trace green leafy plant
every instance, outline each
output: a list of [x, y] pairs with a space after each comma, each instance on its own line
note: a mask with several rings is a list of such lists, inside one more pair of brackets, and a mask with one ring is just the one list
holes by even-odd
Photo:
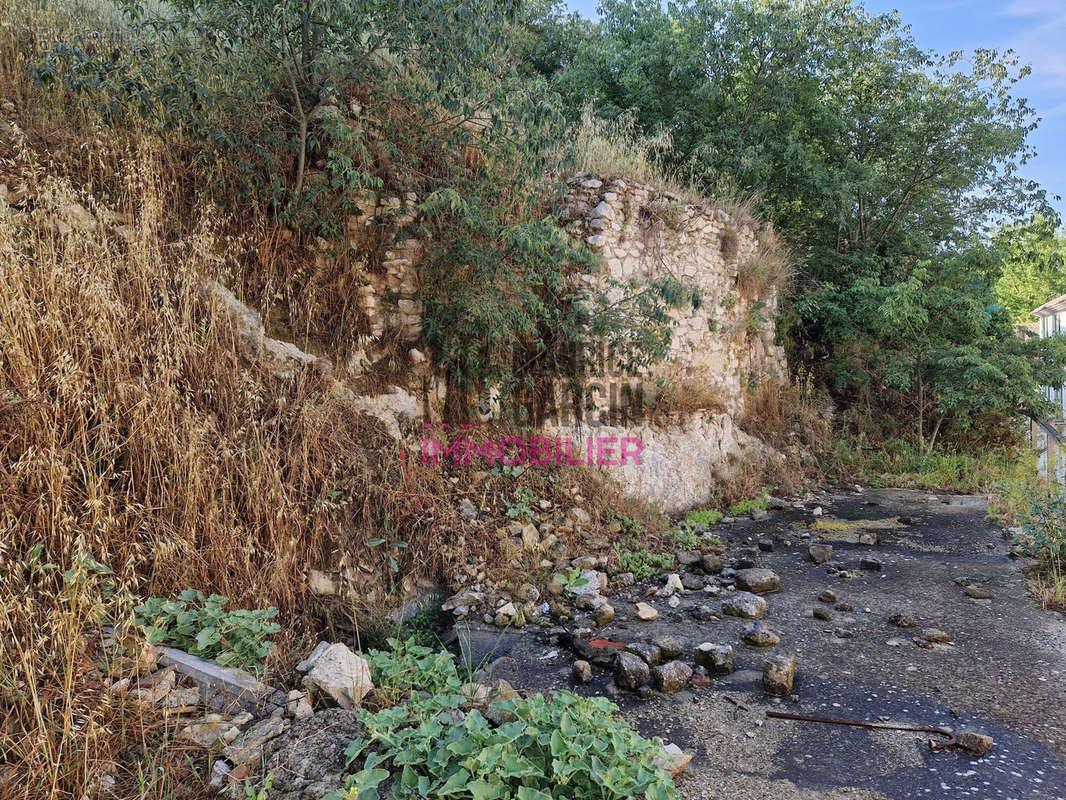
[[644, 533], [644, 527], [641, 522], [622, 513], [609, 508], [604, 510], [602, 518], [605, 524], [619, 524], [620, 532], [627, 535], [639, 537]]
[[268, 800], [270, 791], [273, 784], [273, 774], [268, 774], [265, 779], [261, 788], [256, 788], [252, 781], [246, 779], [244, 786], [245, 800]]
[[668, 535], [672, 542], [680, 548], [685, 549], [696, 549], [702, 542], [704, 538], [685, 522], [683, 522], [668, 531]]
[[533, 513], [533, 505], [537, 500], [531, 489], [525, 486], [520, 486], [515, 489], [512, 500], [506, 502], [506, 516], [511, 519], [526, 521], [531, 520]]
[[272, 621], [277, 615], [277, 609], [272, 607], [262, 610], [225, 610], [228, 598], [215, 594], [204, 597], [202, 592], [191, 588], [185, 590], [175, 599], [151, 597], [135, 607], [136, 623], [145, 629], [148, 640], [153, 643], [165, 643], [202, 657], [215, 660], [226, 666], [235, 666], [260, 672], [271, 647], [266, 639], [280, 631], [280, 626]]
[[617, 708], [603, 697], [583, 698], [564, 691], [491, 703], [505, 721], [495, 726], [476, 708], [460, 716], [453, 711], [465, 702], [454, 661], [448, 654], [392, 641], [393, 651], [367, 654], [375, 683], [388, 696], [405, 699], [403, 704], [360, 715], [368, 736], [351, 743], [346, 752], [349, 764], [357, 767], [346, 788], [332, 796], [332, 800], [365, 800], [378, 797], [378, 787], [391, 776], [394, 799], [445, 797], [475, 800], [550, 800], [555, 797], [582, 800], [643, 797], [647, 800], [665, 800], [679, 796], [670, 776], [653, 761], [662, 752], [658, 744], [643, 738], [616, 715]]
[[580, 588], [588, 584], [589, 580], [581, 576], [581, 570], [575, 567], [566, 572], [555, 573], [553, 577], [554, 582], [561, 585], [566, 593], [570, 594], [574, 594], [576, 589]]
[[1066, 495], [1058, 493], [1045, 496], [1037, 496], [1033, 499], [1029, 513], [1022, 526], [1024, 546], [1026, 554], [1038, 561], [1042, 568], [1053, 574], [1061, 574], [1066, 566]]
[[637, 580], [647, 580], [657, 576], [675, 565], [675, 559], [673, 555], [668, 553], [652, 553], [637, 541], [632, 540], [628, 542], [616, 544], [615, 549], [619, 564], [624, 571], [632, 573]]
[[386, 537], [377, 537], [366, 540], [365, 545], [372, 548], [383, 548], [386, 554], [387, 563], [390, 570], [395, 573], [400, 570], [399, 555], [405, 551], [408, 545], [406, 541], [394, 538], [398, 532], [392, 523], [390, 514], [386, 513], [384, 519]]
[[725, 515], [716, 509], [699, 509], [691, 511], [686, 514], [685, 521], [691, 525], [708, 526], [717, 524]]

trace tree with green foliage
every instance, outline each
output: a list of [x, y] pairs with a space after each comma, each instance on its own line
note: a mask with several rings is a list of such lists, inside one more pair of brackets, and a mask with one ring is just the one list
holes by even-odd
[[1002, 272], [996, 283], [996, 295], [1018, 325], [1028, 326], [1034, 322], [1032, 311], [1049, 300], [1066, 292], [1066, 234], [1059, 229], [1057, 219], [1039, 216], [1027, 223], [1007, 226], [997, 232], [994, 239], [997, 250], [1002, 254]]
[[[602, 0], [599, 24], [587, 24], [585, 37], [569, 37], [575, 51], [557, 59], [547, 73], [575, 114], [592, 97], [600, 114], [609, 118], [631, 110], [647, 132], [665, 128], [674, 139], [674, 167], [710, 192], [722, 190], [750, 194], [784, 234], [800, 261], [789, 341], [792, 357], [815, 367], [840, 398], [880, 398], [878, 375], [899, 374], [899, 364], [877, 361], [896, 349], [886, 338], [907, 325], [920, 329], [932, 308], [901, 299], [937, 287], [952, 253], [963, 253], [993, 219], [1016, 219], [1044, 208], [1044, 192], [1017, 173], [1033, 152], [1025, 139], [1036, 123], [1028, 102], [1013, 95], [1017, 81], [1029, 73], [1012, 55], [987, 50], [938, 56], [920, 49], [897, 13], [873, 15], [847, 0], [816, 0], [801, 5], [777, 0], [684, 0], [664, 6], [654, 0]], [[914, 361], [909, 380], [891, 380], [923, 432], [930, 401], [918, 376], [925, 374], [925, 356]], [[945, 278], [963, 309], [984, 308], [988, 285]], [[954, 336], [955, 346], [985, 348], [987, 328], [975, 317]], [[900, 302], [896, 317], [909, 310], [919, 315], [885, 327], [869, 316], [883, 300]], [[854, 369], [860, 339], [863, 368]], [[562, 24], [549, 16], [545, 28]], [[1017, 410], [1016, 402], [993, 405]], [[961, 330], [977, 338], [964, 342]]]
[[836, 311], [862, 322], [852, 326], [852, 347], [839, 368], [851, 371], [865, 390], [862, 400], [912, 421], [914, 439], [929, 452], [945, 431], [964, 432], [989, 419], [1045, 416], [1050, 409], [1040, 387], [1060, 383], [1066, 367], [1066, 339], [1043, 339], [1018, 331], [1005, 310], [996, 303], [992, 286], [982, 274], [997, 257], [989, 248], [977, 244], [963, 253], [925, 262], [914, 269], [905, 281], [886, 285], [867, 277], [854, 283], [846, 295], [849, 308]]

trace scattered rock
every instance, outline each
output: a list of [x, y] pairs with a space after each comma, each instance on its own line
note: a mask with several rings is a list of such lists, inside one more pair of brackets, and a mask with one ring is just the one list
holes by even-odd
[[829, 561], [833, 556], [833, 550], [832, 546], [827, 544], [816, 543], [808, 546], [807, 552], [807, 556], [810, 561], [817, 565], [823, 564]]
[[767, 509], [756, 508], [751, 511], [750, 516], [752, 520], [757, 521], [765, 520], [768, 516]]
[[570, 520], [577, 526], [587, 525], [591, 522], [591, 518], [587, 511], [579, 507], [573, 507], [568, 513]]
[[[262, 774], [272, 776], [273, 781], [269, 796], [271, 800], [304, 800], [323, 797], [344, 788], [348, 771], [345, 751], [352, 740], [366, 737], [367, 733], [358, 718], [360, 712], [336, 708], [322, 711], [313, 716], [294, 722], [287, 732], [268, 741], [264, 746]], [[240, 798], [246, 796], [243, 787], [238, 786]]]
[[642, 642], [629, 643], [625, 648], [625, 651], [632, 653], [643, 659], [649, 666], [653, 666], [657, 665], [661, 662], [662, 652], [658, 646]]
[[308, 587], [313, 594], [320, 596], [329, 596], [336, 595], [338, 590], [336, 581], [329, 573], [315, 569], [311, 569], [308, 574]]
[[608, 581], [605, 573], [592, 569], [581, 569], [580, 578], [585, 581], [582, 585], [573, 587], [570, 590], [572, 594], [578, 597], [583, 596], [594, 596], [600, 594], [607, 586]]
[[180, 731], [178, 736], [180, 740], [190, 742], [200, 747], [210, 748], [229, 730], [233, 727], [232, 720], [220, 714], [207, 714], [202, 720], [189, 724]]
[[714, 608], [712, 606], [705, 604], [700, 604], [692, 608], [690, 612], [693, 618], [698, 621], [711, 621], [718, 618]]
[[328, 698], [345, 710], [359, 707], [363, 698], [373, 687], [369, 666], [363, 658], [354, 653], [344, 643], [335, 643], [330, 645], [321, 652], [303, 679], [303, 685], [314, 694]]
[[224, 748], [223, 752], [227, 758], [236, 767], [246, 766], [254, 770], [260, 766], [262, 758], [263, 747], [266, 742], [286, 732], [291, 723], [283, 717], [277, 716], [271, 716], [259, 722], [234, 739], [232, 743]]
[[192, 713], [197, 710], [201, 702], [201, 694], [198, 687], [194, 686], [189, 688], [182, 688], [174, 689], [165, 696], [159, 705], [165, 712], [173, 714], [185, 714]]
[[295, 689], [288, 692], [285, 710], [286, 715], [295, 719], [303, 719], [313, 714], [313, 710], [307, 692]]
[[700, 565], [704, 572], [708, 574], [717, 574], [721, 572], [723, 568], [721, 558], [717, 555], [708, 553], [703, 555], [700, 561]]
[[830, 611], [824, 607], [816, 607], [812, 612], [812, 616], [817, 619], [824, 621], [829, 621], [832, 619], [832, 615]]
[[840, 602], [835, 605], [835, 609], [839, 611], [847, 613], [855, 610], [852, 604], [845, 602]]
[[903, 610], [894, 614], [889, 618], [889, 622], [893, 625], [900, 628], [912, 628], [917, 626], [918, 622], [917, 618], [909, 611]]
[[675, 593], [683, 591], [683, 586], [680, 577], [677, 573], [672, 573], [668, 575], [666, 583], [661, 593], [666, 597]]
[[879, 560], [867, 558], [860, 559], [859, 566], [860, 570], [869, 571], [883, 571], [883, 564]]
[[587, 661], [578, 659], [573, 663], [573, 677], [576, 682], [582, 684], [588, 683], [592, 678], [592, 671], [590, 663]]
[[648, 683], [650, 679], [650, 667], [644, 659], [630, 652], [622, 651], [616, 656], [614, 670], [615, 682], [620, 688], [634, 690]]
[[772, 539], [766, 538], [760, 538], [757, 543], [757, 544], [761, 552], [774, 552], [774, 544]]
[[780, 588], [780, 578], [774, 571], [764, 568], [748, 568], [739, 570], [735, 574], [736, 585], [740, 588], [758, 594], [762, 594], [775, 591]]
[[615, 618], [615, 609], [609, 604], [605, 602], [596, 607], [593, 612], [593, 617], [597, 624], [602, 627], [610, 623]]
[[678, 564], [685, 567], [689, 567], [698, 564], [701, 559], [701, 554], [696, 551], [688, 550], [681, 550], [676, 553], [676, 559]]
[[827, 589], [819, 593], [818, 600], [825, 603], [835, 603], [837, 599], [836, 593], [831, 590]]
[[662, 634], [655, 637], [652, 644], [659, 649], [662, 659], [669, 661], [680, 657], [684, 650], [684, 646], [678, 638], [669, 634]]
[[703, 589], [707, 578], [690, 572], [687, 572], [681, 576], [681, 583], [686, 590], [693, 591], [697, 591]]
[[694, 661], [697, 665], [705, 668], [711, 675], [724, 675], [733, 672], [735, 667], [734, 653], [732, 646], [709, 643], [702, 643], [695, 648], [693, 653]]
[[977, 757], [981, 757], [987, 754], [991, 749], [994, 744], [993, 738], [987, 735], [967, 731], [956, 733], [957, 746], [968, 754]]
[[460, 515], [463, 519], [472, 520], [477, 519], [479, 512], [476, 506], [467, 498], [463, 498], [460, 502], [458, 508]]
[[741, 636], [742, 641], [750, 646], [758, 648], [767, 648], [775, 646], [780, 643], [780, 637], [769, 629], [762, 621], [755, 621], [745, 628]]
[[725, 599], [722, 604], [722, 614], [748, 619], [761, 619], [765, 613], [767, 605], [765, 599], [751, 592], [741, 591]]
[[232, 770], [232, 765], [223, 759], [217, 759], [212, 766], [210, 782], [209, 784], [211, 788], [220, 789], [224, 787]]
[[678, 608], [681, 602], [678, 595], [674, 594], [669, 597], [667, 604], [670, 608], [674, 609]]
[[652, 671], [652, 675], [656, 688], [665, 693], [674, 693], [686, 687], [693, 671], [691, 666], [682, 661], [674, 660], [655, 667]]
[[797, 661], [795, 655], [782, 655], [769, 656], [764, 662], [763, 671], [763, 686], [766, 693], [775, 696], [787, 696], [791, 694], [795, 675]]
[[638, 602], [636, 605], [636, 614], [637, 618], [643, 621], [655, 621], [658, 617], [658, 612], [655, 608], [644, 602]]
[[522, 545], [525, 550], [532, 550], [536, 549], [540, 542], [540, 534], [536, 526], [531, 523], [522, 526], [521, 535]]
[[934, 628], [926, 628], [921, 631], [921, 638], [932, 643], [945, 643], [949, 642], [951, 638], [950, 634], [942, 630]]

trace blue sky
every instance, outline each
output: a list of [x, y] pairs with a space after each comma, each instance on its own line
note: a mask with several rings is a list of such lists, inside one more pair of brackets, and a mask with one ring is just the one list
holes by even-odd
[[[1024, 169], [1025, 176], [1036, 180], [1052, 195], [1066, 196], [1066, 2], [1062, 0], [1008, 0], [1004, 3], [985, 0], [868, 0], [862, 4], [872, 13], [898, 9], [903, 20], [912, 27], [915, 38], [921, 47], [942, 52], [987, 47], [1016, 50], [1022, 62], [1032, 65], [1032, 75], [1016, 86], [1018, 95], [1027, 97], [1042, 120], [1030, 139], [1038, 154]], [[596, 0], [567, 0], [568, 6], [588, 16], [595, 16]], [[1060, 214], [1066, 215], [1066, 200], [1053, 201]]]

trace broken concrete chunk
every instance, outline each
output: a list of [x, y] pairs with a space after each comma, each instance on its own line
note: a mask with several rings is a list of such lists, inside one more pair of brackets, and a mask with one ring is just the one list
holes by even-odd
[[369, 667], [366, 661], [340, 642], [330, 645], [317, 657], [303, 681], [303, 685], [313, 693], [331, 700], [343, 709], [352, 709], [360, 706], [363, 698], [373, 687]]

